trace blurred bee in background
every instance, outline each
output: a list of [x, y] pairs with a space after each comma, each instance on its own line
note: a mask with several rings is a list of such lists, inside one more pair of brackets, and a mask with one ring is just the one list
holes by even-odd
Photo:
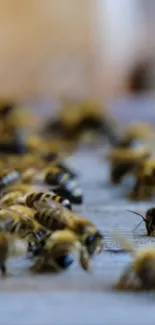
[[105, 136], [109, 138], [110, 144], [115, 146], [121, 142], [122, 137], [120, 133], [120, 129], [117, 124], [115, 119], [111, 117], [105, 109], [103, 110], [100, 104], [92, 100], [87, 100], [81, 101], [75, 100], [63, 99], [62, 101], [63, 105], [60, 111], [59, 117], [57, 120], [50, 122], [48, 120], [48, 125], [45, 126], [45, 133], [51, 134], [53, 131], [55, 136], [59, 136], [67, 141], [73, 140], [73, 146], [77, 147], [85, 138], [89, 139], [89, 143], [94, 143], [95, 136], [99, 137], [99, 135]]
[[118, 290], [150, 290], [155, 288], [155, 248], [150, 246], [145, 246], [137, 251], [133, 244], [121, 235], [115, 234], [115, 238], [123, 248], [123, 249], [127, 251], [131, 254], [133, 258], [133, 262], [126, 267], [122, 275], [114, 287]]
[[152, 157], [149, 159], [144, 160], [142, 164], [137, 169], [134, 174], [136, 178], [135, 184], [130, 194], [129, 193], [129, 197], [135, 200], [142, 200], [152, 197], [154, 193], [155, 187], [155, 158], [153, 157]]
[[[115, 146], [119, 144], [122, 138], [122, 136], [120, 132], [120, 127], [119, 129], [115, 119], [115, 118], [110, 115], [108, 111], [104, 108], [103, 110], [102, 106], [98, 103], [93, 101], [85, 101], [80, 104], [81, 106], [82, 117], [81, 126], [84, 130], [88, 130], [86, 129], [93, 131], [99, 135], [106, 136], [112, 146]], [[92, 134], [94, 138], [94, 133], [92, 133]], [[91, 137], [90, 140], [92, 139]]]
[[148, 237], [149, 236], [155, 236], [155, 208], [152, 208], [148, 209], [145, 215], [145, 217], [141, 214], [135, 211], [129, 210], [128, 211], [137, 215], [141, 217], [142, 219], [142, 220], [136, 227], [134, 230], [134, 231], [138, 228], [142, 221], [143, 223], [144, 220], [145, 224]]
[[82, 204], [83, 202], [83, 195], [82, 191], [79, 187], [77, 181], [72, 179], [69, 174], [62, 172], [60, 168], [54, 167], [50, 167], [52, 168], [47, 168], [45, 171], [45, 176], [44, 180], [46, 184], [53, 186], [59, 186], [54, 189], [54, 192], [59, 195], [68, 199], [71, 203], [76, 204]]
[[[0, 152], [3, 153], [12, 154], [10, 153], [18, 154], [22, 154], [26, 152], [27, 151], [22, 135], [22, 131], [20, 128], [19, 119], [17, 114], [16, 113], [16, 104], [3, 100], [1, 100], [0, 105], [0, 115], [1, 119], [0, 124], [0, 133], [1, 137], [0, 146]], [[26, 119], [25, 122], [26, 124]]]
[[89, 271], [90, 269], [90, 265], [89, 256], [87, 251], [85, 247], [79, 242], [77, 237], [74, 233], [69, 230], [59, 230], [50, 235], [48, 235], [45, 241], [45, 245], [43, 247], [42, 252], [40, 252], [40, 256], [39, 256], [37, 261], [30, 270], [37, 272], [43, 272], [50, 268], [57, 272], [61, 271], [62, 267], [59, 263], [59, 259], [63, 256], [67, 256], [71, 253], [75, 253], [77, 256], [81, 266], [84, 270]]
[[119, 144], [118, 147], [121, 148], [127, 148], [132, 147], [132, 146], [136, 141], [145, 142], [147, 141], [148, 142], [154, 138], [154, 129], [151, 124], [150, 124], [146, 122], [135, 122], [128, 126], [124, 131], [124, 135], [122, 140]]
[[145, 161], [146, 160], [151, 156], [151, 150], [152, 149], [147, 146], [142, 146], [141, 148], [133, 149], [130, 148], [126, 149], [115, 149], [108, 155], [108, 159], [111, 163], [111, 182], [114, 184], [119, 184], [126, 175], [129, 174], [134, 173], [134, 171], [139, 170]]

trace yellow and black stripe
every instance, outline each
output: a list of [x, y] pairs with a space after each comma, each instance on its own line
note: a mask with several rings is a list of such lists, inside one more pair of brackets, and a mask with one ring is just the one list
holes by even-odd
[[38, 202], [46, 202], [48, 206], [48, 201], [53, 201], [57, 202], [61, 204], [65, 207], [71, 210], [72, 209], [71, 204], [69, 200], [62, 197], [58, 195], [53, 192], [34, 192], [29, 194], [28, 194], [26, 198], [26, 202], [27, 206], [32, 207], [30, 208], [35, 208], [35, 203]]
[[43, 208], [35, 213], [34, 217], [37, 222], [41, 225], [45, 227], [49, 230], [54, 231], [64, 229], [66, 228], [66, 221], [62, 219], [60, 215], [59, 216], [59, 212], [57, 209]]

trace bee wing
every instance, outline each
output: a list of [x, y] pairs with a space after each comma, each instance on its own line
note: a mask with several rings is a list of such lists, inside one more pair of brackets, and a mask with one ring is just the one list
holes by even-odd
[[12, 218], [14, 213], [15, 214], [18, 215], [21, 220], [23, 219], [26, 220], [24, 219], [31, 220], [31, 218], [26, 215], [25, 214], [15, 210], [16, 209], [11, 208], [11, 205], [10, 207], [5, 209], [8, 213], [8, 215], [9, 213]]
[[60, 210], [62, 214], [66, 214], [67, 216], [71, 216], [73, 215], [72, 211], [71, 211], [63, 206], [58, 202], [51, 200], [46, 199], [44, 202], [35, 202], [34, 205], [37, 211], [38, 210], [42, 209], [47, 208], [45, 209], [49, 208], [50, 210], [50, 207], [56, 209]]
[[115, 241], [119, 243], [122, 248], [126, 251], [130, 252], [133, 256], [135, 253], [135, 248], [134, 243], [125, 238], [123, 235], [115, 231], [115, 232], [112, 233], [112, 237], [116, 240]]

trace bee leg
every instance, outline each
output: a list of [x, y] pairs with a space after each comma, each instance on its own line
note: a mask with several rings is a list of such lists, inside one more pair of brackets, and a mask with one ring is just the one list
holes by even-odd
[[36, 262], [30, 269], [31, 271], [35, 273], [39, 273], [39, 272], [43, 271], [44, 266], [45, 262], [45, 257], [44, 256], [40, 256], [38, 260]]
[[7, 272], [6, 268], [5, 263], [1, 263], [1, 267], [0, 265], [2, 276], [6, 276], [6, 270]]
[[61, 268], [55, 260], [50, 258], [50, 264], [53, 268], [55, 272], [60, 272], [61, 270]]
[[82, 267], [85, 271], [90, 271], [90, 262], [89, 255], [85, 247], [83, 247], [81, 248], [80, 257], [80, 263]]
[[131, 280], [133, 272], [132, 265], [128, 265], [123, 274], [118, 281], [114, 287], [116, 288], [114, 289], [122, 290], [126, 290], [130, 288]]
[[26, 258], [30, 258], [33, 257], [33, 253], [34, 247], [32, 243], [30, 242], [28, 242], [28, 245], [26, 254]]
[[134, 200], [144, 199], [145, 197], [145, 184], [141, 181], [138, 179], [135, 184], [133, 188], [133, 189], [129, 195], [129, 199], [130, 198]]

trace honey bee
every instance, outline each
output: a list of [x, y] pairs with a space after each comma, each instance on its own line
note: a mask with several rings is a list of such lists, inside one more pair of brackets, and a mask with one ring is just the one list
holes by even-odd
[[61, 271], [62, 267], [59, 263], [59, 259], [60, 257], [70, 253], [75, 253], [77, 256], [81, 266], [84, 270], [89, 271], [90, 269], [90, 262], [88, 253], [86, 249], [79, 241], [76, 235], [72, 231], [68, 230], [59, 230], [50, 235], [46, 237], [45, 243], [38, 259], [31, 269], [32, 270], [36, 272], [41, 272], [46, 271], [49, 267], [53, 269], [53, 270], [57, 272]]
[[121, 235], [118, 235], [114, 234], [116, 239], [126, 251], [130, 252], [133, 258], [133, 262], [127, 266], [121, 277], [115, 285], [116, 290], [150, 290], [155, 288], [155, 248], [151, 246], [144, 246], [144, 247], [137, 250], [135, 249], [134, 245]]
[[130, 127], [126, 128], [125, 133], [124, 139], [122, 141], [119, 145], [119, 147], [123, 147], [125, 148], [130, 147], [133, 143], [134, 141], [139, 140], [149, 140], [154, 137], [154, 130], [152, 126], [149, 123], [145, 122], [137, 122], [139, 123], [134, 123], [128, 126]]
[[14, 183], [18, 182], [20, 178], [20, 174], [16, 171], [15, 170], [9, 171], [10, 170], [5, 170], [0, 177], [0, 190], [5, 190], [5, 188], [13, 184]]
[[48, 208], [45, 204], [36, 202], [34, 207], [38, 210], [34, 216], [35, 220], [43, 226], [47, 228], [47, 230], [54, 231], [67, 229], [72, 231], [78, 235], [80, 241], [83, 245], [87, 247], [87, 250], [91, 256], [96, 252], [100, 253], [103, 247], [103, 236], [100, 232], [91, 221], [86, 218], [79, 216], [74, 215], [73, 212], [58, 204], [55, 206]]
[[146, 199], [150, 197], [154, 194], [155, 186], [155, 158], [153, 157], [150, 158], [145, 160], [144, 160], [142, 164], [136, 169], [134, 174], [136, 178], [135, 184], [130, 194], [130, 197], [133, 199], [137, 200], [142, 199]]
[[74, 180], [70, 178], [69, 174], [63, 173], [62, 174], [61, 169], [55, 168], [50, 168], [49, 170], [48, 168], [45, 174], [45, 180], [44, 178], [45, 183], [49, 185], [53, 185], [58, 186], [54, 191], [59, 195], [68, 199], [74, 204], [82, 204], [83, 202], [83, 196], [82, 191], [79, 187], [77, 182]]
[[151, 149], [149, 147], [145, 146], [136, 150], [128, 148], [129, 149], [114, 149], [108, 156], [111, 162], [111, 182], [115, 184], [117, 184], [121, 182], [124, 177], [128, 174], [138, 170], [143, 166], [145, 160], [146, 160], [150, 157], [151, 153]]
[[[154, 236], [155, 234], [155, 208], [152, 208], [148, 209], [145, 215], [145, 217], [141, 214], [135, 211], [129, 210], [128, 211], [137, 215], [140, 216], [145, 223], [146, 228], [147, 232], [147, 235], [150, 236]], [[134, 230], [134, 232], [137, 228], [137, 227], [142, 223], [138, 224]]]
[[57, 195], [53, 192], [34, 192], [27, 194], [25, 197], [21, 198], [21, 203], [23, 203], [30, 207], [31, 208], [35, 208], [35, 203], [39, 201], [40, 202], [46, 202], [48, 207], [48, 204], [50, 207], [50, 201], [54, 201], [58, 202], [64, 206], [65, 207], [71, 210], [72, 209], [71, 202], [70, 204], [69, 200]]
[[0, 200], [0, 204], [4, 206], [8, 206], [18, 203], [19, 198], [22, 197], [22, 192], [18, 191], [13, 191], [15, 192], [10, 192], [4, 195]]

